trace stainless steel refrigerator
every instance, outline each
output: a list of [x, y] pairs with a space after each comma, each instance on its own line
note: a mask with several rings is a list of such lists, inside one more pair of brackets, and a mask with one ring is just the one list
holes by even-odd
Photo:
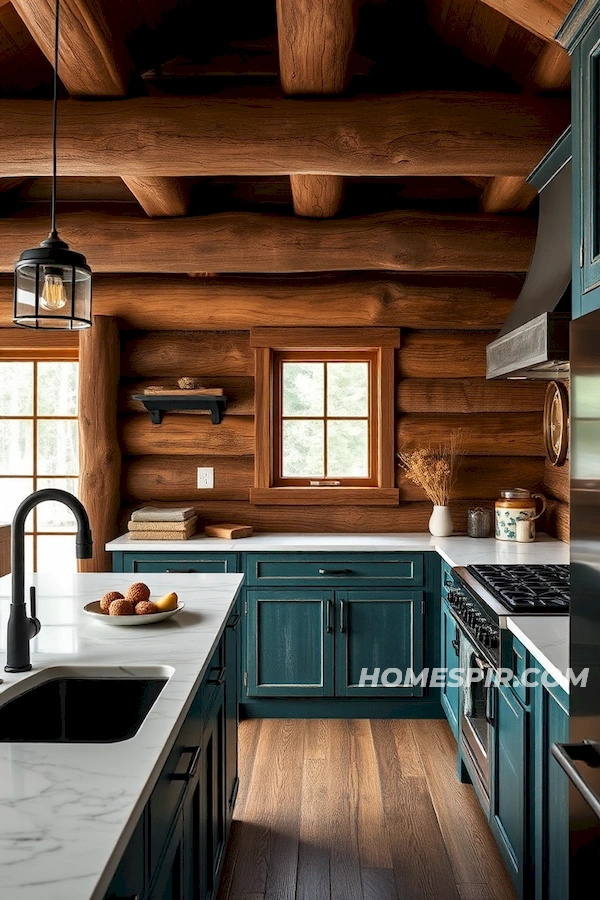
[[570, 656], [571, 668], [577, 673], [583, 668], [589, 668], [588, 685], [571, 684], [569, 743], [553, 746], [553, 752], [569, 776], [570, 880], [570, 898], [579, 897], [586, 878], [590, 887], [597, 883], [600, 860], [600, 310], [574, 320], [571, 326], [571, 586], [571, 621]]

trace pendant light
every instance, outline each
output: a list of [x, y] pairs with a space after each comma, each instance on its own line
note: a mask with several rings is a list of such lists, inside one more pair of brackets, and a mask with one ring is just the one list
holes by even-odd
[[70, 250], [67, 243], [61, 240], [56, 229], [57, 141], [58, 60], [59, 56], [59, 0], [56, 0], [54, 74], [53, 83], [53, 154], [51, 220], [50, 235], [36, 248], [23, 251], [15, 267], [15, 279], [13, 320], [15, 324], [36, 329], [75, 330], [83, 329], [91, 326], [92, 273], [84, 255]]

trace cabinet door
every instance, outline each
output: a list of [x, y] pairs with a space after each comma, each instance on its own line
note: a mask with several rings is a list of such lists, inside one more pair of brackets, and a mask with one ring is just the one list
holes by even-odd
[[225, 635], [225, 664], [226, 670], [225, 693], [225, 796], [227, 804], [227, 814], [229, 823], [236, 797], [238, 785], [238, 738], [239, 716], [239, 673], [241, 620], [238, 603], [227, 624]]
[[457, 679], [451, 679], [448, 673], [459, 667], [459, 659], [458, 650], [460, 638], [458, 628], [452, 616], [448, 604], [442, 599], [441, 610], [441, 645], [442, 657], [440, 665], [447, 670], [446, 682], [441, 689], [440, 697], [443, 708], [454, 736], [458, 740], [460, 705], [460, 687], [452, 682]]
[[180, 813], [156, 872], [150, 889], [149, 896], [153, 900], [188, 900], [185, 887], [184, 872], [184, 856], [183, 815]]
[[[423, 696], [423, 685], [405, 685], [407, 669], [420, 674], [423, 664], [423, 592], [406, 590], [359, 590], [355, 591], [337, 591], [335, 595], [336, 603], [335, 656], [336, 662], [336, 696], [380, 697]], [[360, 687], [361, 674], [365, 668], [370, 675], [378, 668], [390, 686], [368, 684]], [[393, 686], [400, 674], [403, 685]]]
[[128, 900], [133, 897], [143, 897], [145, 889], [146, 855], [145, 851], [146, 843], [146, 813], [144, 812], [124, 853], [106, 894], [106, 900]]
[[[575, 163], [579, 155], [580, 166], [574, 166], [574, 172], [581, 172], [581, 181], [574, 189], [581, 194], [578, 226], [583, 244], [580, 262], [582, 266], [581, 277], [581, 288], [584, 295], [600, 285], [600, 143], [598, 130], [600, 126], [599, 106], [600, 74], [600, 22], [596, 22], [583, 39], [574, 57], [574, 97]], [[592, 306], [583, 296], [582, 301], [582, 313], [600, 306], [600, 298], [597, 292]], [[575, 77], [577, 70], [577, 60], [581, 71], [579, 78]]]
[[509, 687], [500, 684], [493, 692], [495, 700], [495, 739], [493, 788], [492, 793], [492, 826], [509, 872], [519, 896], [523, 897], [526, 880], [527, 841], [529, 828], [528, 784], [529, 730], [529, 716]]
[[225, 717], [224, 692], [221, 687], [205, 727], [203, 740], [204, 754], [203, 786], [204, 808], [202, 819], [204, 824], [203, 857], [206, 861], [204, 876], [204, 894], [202, 899], [213, 897], [218, 886], [220, 868], [225, 847], [226, 817], [227, 802], [225, 795]]
[[247, 638], [247, 692], [249, 696], [264, 697], [288, 696], [292, 697], [333, 696], [333, 591], [311, 590], [264, 590], [248, 589], [247, 594], [248, 609]]

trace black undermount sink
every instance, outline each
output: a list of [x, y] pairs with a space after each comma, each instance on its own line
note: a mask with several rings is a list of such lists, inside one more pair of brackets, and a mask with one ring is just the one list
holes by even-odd
[[107, 743], [125, 740], [135, 735], [168, 680], [168, 677], [83, 677], [74, 675], [50, 678], [17, 695], [0, 706], [0, 742], [53, 742]]

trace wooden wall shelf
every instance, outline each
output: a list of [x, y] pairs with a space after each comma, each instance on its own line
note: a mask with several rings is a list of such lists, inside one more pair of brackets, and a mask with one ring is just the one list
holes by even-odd
[[159, 426], [162, 422], [164, 413], [168, 411], [187, 410], [210, 410], [212, 424], [217, 425], [221, 423], [223, 413], [227, 406], [227, 397], [223, 395], [208, 395], [186, 397], [181, 394], [168, 395], [134, 394], [133, 399], [142, 402], [150, 414], [152, 423]]

